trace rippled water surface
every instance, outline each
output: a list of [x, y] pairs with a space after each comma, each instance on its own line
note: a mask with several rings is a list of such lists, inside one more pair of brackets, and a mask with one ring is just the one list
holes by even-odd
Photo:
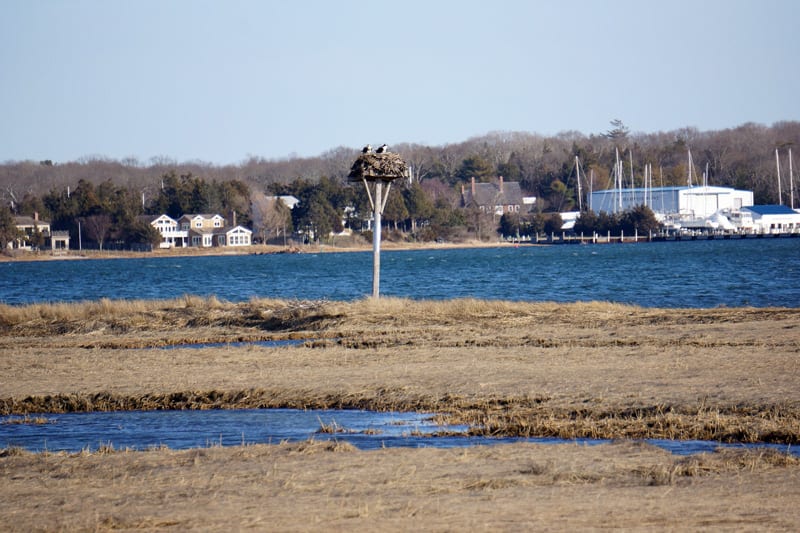
[[[800, 239], [748, 239], [621, 244], [530, 246], [493, 248], [401, 251], [383, 251], [381, 258], [381, 294], [420, 299], [480, 298], [531, 301], [607, 301], [657, 307], [774, 306], [800, 307]], [[348, 252], [229, 256], [74, 260], [0, 263], [0, 301], [11, 304], [53, 301], [171, 298], [187, 294], [214, 295], [228, 301], [244, 301], [253, 297], [346, 300], [358, 299], [371, 294], [372, 252]]]
[[[433, 447], [444, 448], [517, 442], [598, 444], [610, 441], [591, 439], [566, 440], [551, 438], [490, 438], [455, 436], [432, 436], [438, 431], [465, 431], [465, 426], [437, 426], [430, 421], [430, 415], [415, 413], [380, 412], [348, 410], [330, 410], [256, 409], [248, 410], [171, 411], [138, 411], [35, 415], [47, 420], [36, 424], [9, 423], [22, 417], [0, 417], [0, 448], [16, 446], [33, 451], [67, 451], [96, 450], [102, 446], [111, 446], [117, 449], [145, 449], [163, 446], [176, 449], [261, 443], [297, 442], [310, 439], [323, 440], [333, 439], [348, 442], [361, 449], [375, 449], [385, 447]], [[650, 440], [648, 442], [680, 455], [712, 451], [721, 446], [742, 447], [705, 441], [684, 441]], [[800, 450], [785, 446], [760, 445], [799, 455]], [[337, 430], [331, 433], [319, 432], [323, 425]]]

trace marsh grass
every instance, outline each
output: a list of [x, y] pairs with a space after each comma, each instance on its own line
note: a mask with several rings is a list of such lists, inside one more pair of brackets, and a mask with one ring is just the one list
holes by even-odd
[[[285, 331], [311, 329], [318, 331], [340, 329], [345, 332], [355, 329], [383, 333], [401, 328], [415, 330], [465, 327], [469, 330], [491, 324], [502, 330], [530, 324], [558, 324], [563, 327], [602, 328], [624, 324], [629, 327], [662, 323], [666, 325], [699, 324], [769, 317], [773, 319], [797, 318], [800, 314], [798, 309], [737, 308], [693, 309], [676, 311], [654, 309], [604, 302], [553, 303], [549, 302], [515, 302], [464, 298], [451, 300], [413, 300], [402, 298], [366, 298], [349, 302], [318, 300], [286, 300], [253, 298], [247, 302], [233, 303], [210, 297], [187, 295], [171, 300], [102, 300], [70, 303], [52, 303], [15, 306], [0, 304], [0, 334], [44, 336], [58, 334], [112, 330], [117, 332], [179, 330], [183, 328], [226, 327], [254, 330]], [[697, 337], [692, 342], [700, 346], [709, 340]], [[546, 346], [548, 340], [541, 338], [537, 342]], [[536, 338], [524, 337], [535, 344]]]
[[298, 443], [287, 443], [283, 444], [284, 450], [291, 454], [298, 454], [307, 455], [316, 454], [324, 452], [356, 452], [359, 450], [355, 446], [345, 441], [331, 440], [318, 441], [313, 439], [309, 439]]
[[[172, 300], [91, 302], [0, 307], [0, 352], [17, 377], [6, 384], [22, 392], [0, 399], [0, 414], [21, 414], [116, 410], [266, 408], [399, 410], [437, 413], [443, 423], [467, 424], [474, 435], [612, 438], [654, 438], [787, 443], [800, 443], [800, 406], [789, 392], [796, 390], [791, 363], [800, 351], [800, 309], [738, 308], [663, 310], [600, 302], [565, 304], [462, 299], [444, 301], [374, 298], [346, 302], [258, 299], [233, 304], [211, 297], [186, 296]], [[317, 339], [293, 350], [224, 347], [181, 353], [130, 356], [124, 349], [197, 343], [290, 339]], [[119, 369], [108, 391], [93, 384], [76, 393], [73, 386], [109, 368], [112, 361]], [[48, 394], [25, 394], [24, 380]], [[723, 391], [716, 400], [695, 391]], [[73, 376], [66, 387], [57, 380], [66, 373]], [[143, 384], [130, 383], [134, 369]], [[321, 431], [342, 431], [322, 424]], [[93, 383], [107, 383], [101, 374]]]
[[325, 424], [318, 416], [319, 427], [316, 431], [316, 433], [321, 434], [335, 434], [354, 433], [354, 431], [346, 428], [337, 424], [335, 420], [332, 420], [330, 424]]
[[246, 325], [267, 322], [284, 327], [311, 319], [318, 321], [346, 319], [351, 322], [370, 324], [405, 324], [412, 323], [449, 325], [465, 320], [537, 317], [545, 318], [564, 314], [566, 305], [567, 314], [584, 315], [591, 313], [601, 316], [605, 314], [616, 315], [624, 310], [637, 308], [602, 302], [567, 304], [514, 302], [470, 299], [461, 299], [442, 301], [422, 301], [399, 298], [364, 299], [348, 302], [285, 300], [254, 298], [246, 302], [234, 303], [220, 300], [215, 296], [204, 297], [191, 295], [169, 300], [112, 300], [105, 298], [95, 301], [64, 303], [47, 303], [18, 306], [0, 304], [0, 324], [4, 329], [19, 328], [22, 332], [48, 334], [57, 323], [66, 332], [92, 330], [86, 326], [78, 327], [78, 323], [85, 322], [96, 325], [121, 319], [132, 320], [137, 327], [163, 327], [167, 318], [174, 319], [173, 326], [221, 324]]
[[55, 423], [55, 420], [49, 419], [47, 417], [41, 416], [32, 417], [28, 415], [21, 417], [11, 417], [6, 419], [2, 421], [2, 424], [7, 425], [42, 425], [46, 424]]
[[797, 467], [800, 463], [800, 458], [772, 449], [731, 450], [727, 449], [721, 449], [712, 454], [700, 454], [678, 459], [671, 463], [652, 465], [635, 471], [652, 485], [673, 485], [683, 478], [689, 478], [716, 475], [731, 472], [755, 472], [767, 470], [774, 468]]
[[22, 447], [12, 446], [13, 447], [0, 448], [0, 458], [14, 457], [30, 455], [34, 453], [29, 451]]
[[703, 530], [718, 524], [724, 529], [749, 529], [756, 521], [759, 529], [790, 529], [796, 521], [798, 459], [770, 451], [728, 450], [680, 458], [644, 444], [614, 443], [594, 446], [517, 444], [457, 449], [401, 449], [362, 451], [343, 441], [310, 439], [302, 442], [176, 450], [35, 454], [0, 451], [0, 466], [6, 475], [0, 494], [7, 505], [0, 506], [0, 519], [18, 529], [77, 530], [114, 528], [139, 529], [219, 530], [254, 524], [272, 530], [323, 529], [337, 531], [358, 529], [403, 530], [413, 529], [470, 530], [478, 522], [502, 529], [534, 524], [546, 529], [556, 522], [571, 530], [606, 528]]

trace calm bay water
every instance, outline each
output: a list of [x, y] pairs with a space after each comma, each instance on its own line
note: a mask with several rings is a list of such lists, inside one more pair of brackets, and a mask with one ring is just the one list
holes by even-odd
[[[533, 246], [381, 252], [381, 295], [418, 299], [447, 299], [467, 297], [527, 301], [608, 301], [654, 307], [777, 306], [800, 307], [800, 239], [748, 239], [625, 244]], [[215, 295], [222, 300], [243, 301], [254, 297], [304, 299], [355, 300], [371, 294], [372, 252], [359, 252], [192, 257], [148, 257], [125, 259], [69, 260], [0, 263], [0, 301], [8, 304], [109, 299], [164, 299], [191, 294], [204, 296]]]

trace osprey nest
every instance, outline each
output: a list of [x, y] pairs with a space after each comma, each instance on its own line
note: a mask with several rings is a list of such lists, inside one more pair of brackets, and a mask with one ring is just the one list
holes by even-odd
[[360, 181], [363, 179], [370, 181], [380, 180], [385, 182], [389, 182], [396, 179], [406, 177], [408, 172], [406, 163], [402, 160], [398, 154], [386, 152], [384, 153], [365, 153], [360, 155], [355, 161], [352, 166], [348, 177], [350, 181]]

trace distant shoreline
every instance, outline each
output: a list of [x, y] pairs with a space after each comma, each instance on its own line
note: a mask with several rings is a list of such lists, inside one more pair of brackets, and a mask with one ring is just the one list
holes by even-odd
[[[57, 254], [48, 251], [32, 252], [20, 252], [15, 256], [0, 254], [0, 262], [20, 262], [65, 260], [136, 258], [178, 257], [231, 256], [284, 254], [358, 252], [370, 252], [374, 249], [370, 243], [362, 245], [341, 246], [329, 245], [309, 245], [291, 246], [257, 245], [246, 247], [204, 248], [184, 248], [158, 249], [148, 252], [104, 250], [71, 250]], [[461, 243], [409, 243], [381, 242], [381, 252], [419, 250], [431, 250], [515, 247], [521, 243], [468, 241]], [[536, 244], [525, 243], [526, 246], [536, 246]]]
[[[201, 248], [194, 247], [163, 249], [157, 249], [147, 252], [104, 250], [70, 250], [66, 252], [55, 253], [48, 251], [26, 252], [17, 252], [13, 255], [0, 253], [0, 262], [22, 262], [64, 260], [138, 258], [226, 256], [321, 253], [371, 252], [373, 248], [371, 242], [362, 244], [350, 244], [342, 246], [325, 244], [280, 246], [276, 245], [254, 245], [247, 247], [223, 247]], [[800, 234], [763, 234], [731, 237], [685, 236], [648, 238], [643, 236], [627, 237], [621, 242], [619, 237], [611, 237], [599, 236], [595, 242], [588, 238], [578, 237], [557, 238], [552, 241], [530, 241], [518, 242], [498, 241], [484, 242], [472, 240], [468, 241], [439, 243], [432, 242], [418, 243], [385, 241], [381, 243], [381, 251], [386, 252], [398, 251], [463, 249], [532, 247], [558, 245], [601, 244], [631, 244], [653, 242], [677, 242], [723, 240], [749, 241], [754, 239], [765, 240], [792, 238], [799, 238]]]

